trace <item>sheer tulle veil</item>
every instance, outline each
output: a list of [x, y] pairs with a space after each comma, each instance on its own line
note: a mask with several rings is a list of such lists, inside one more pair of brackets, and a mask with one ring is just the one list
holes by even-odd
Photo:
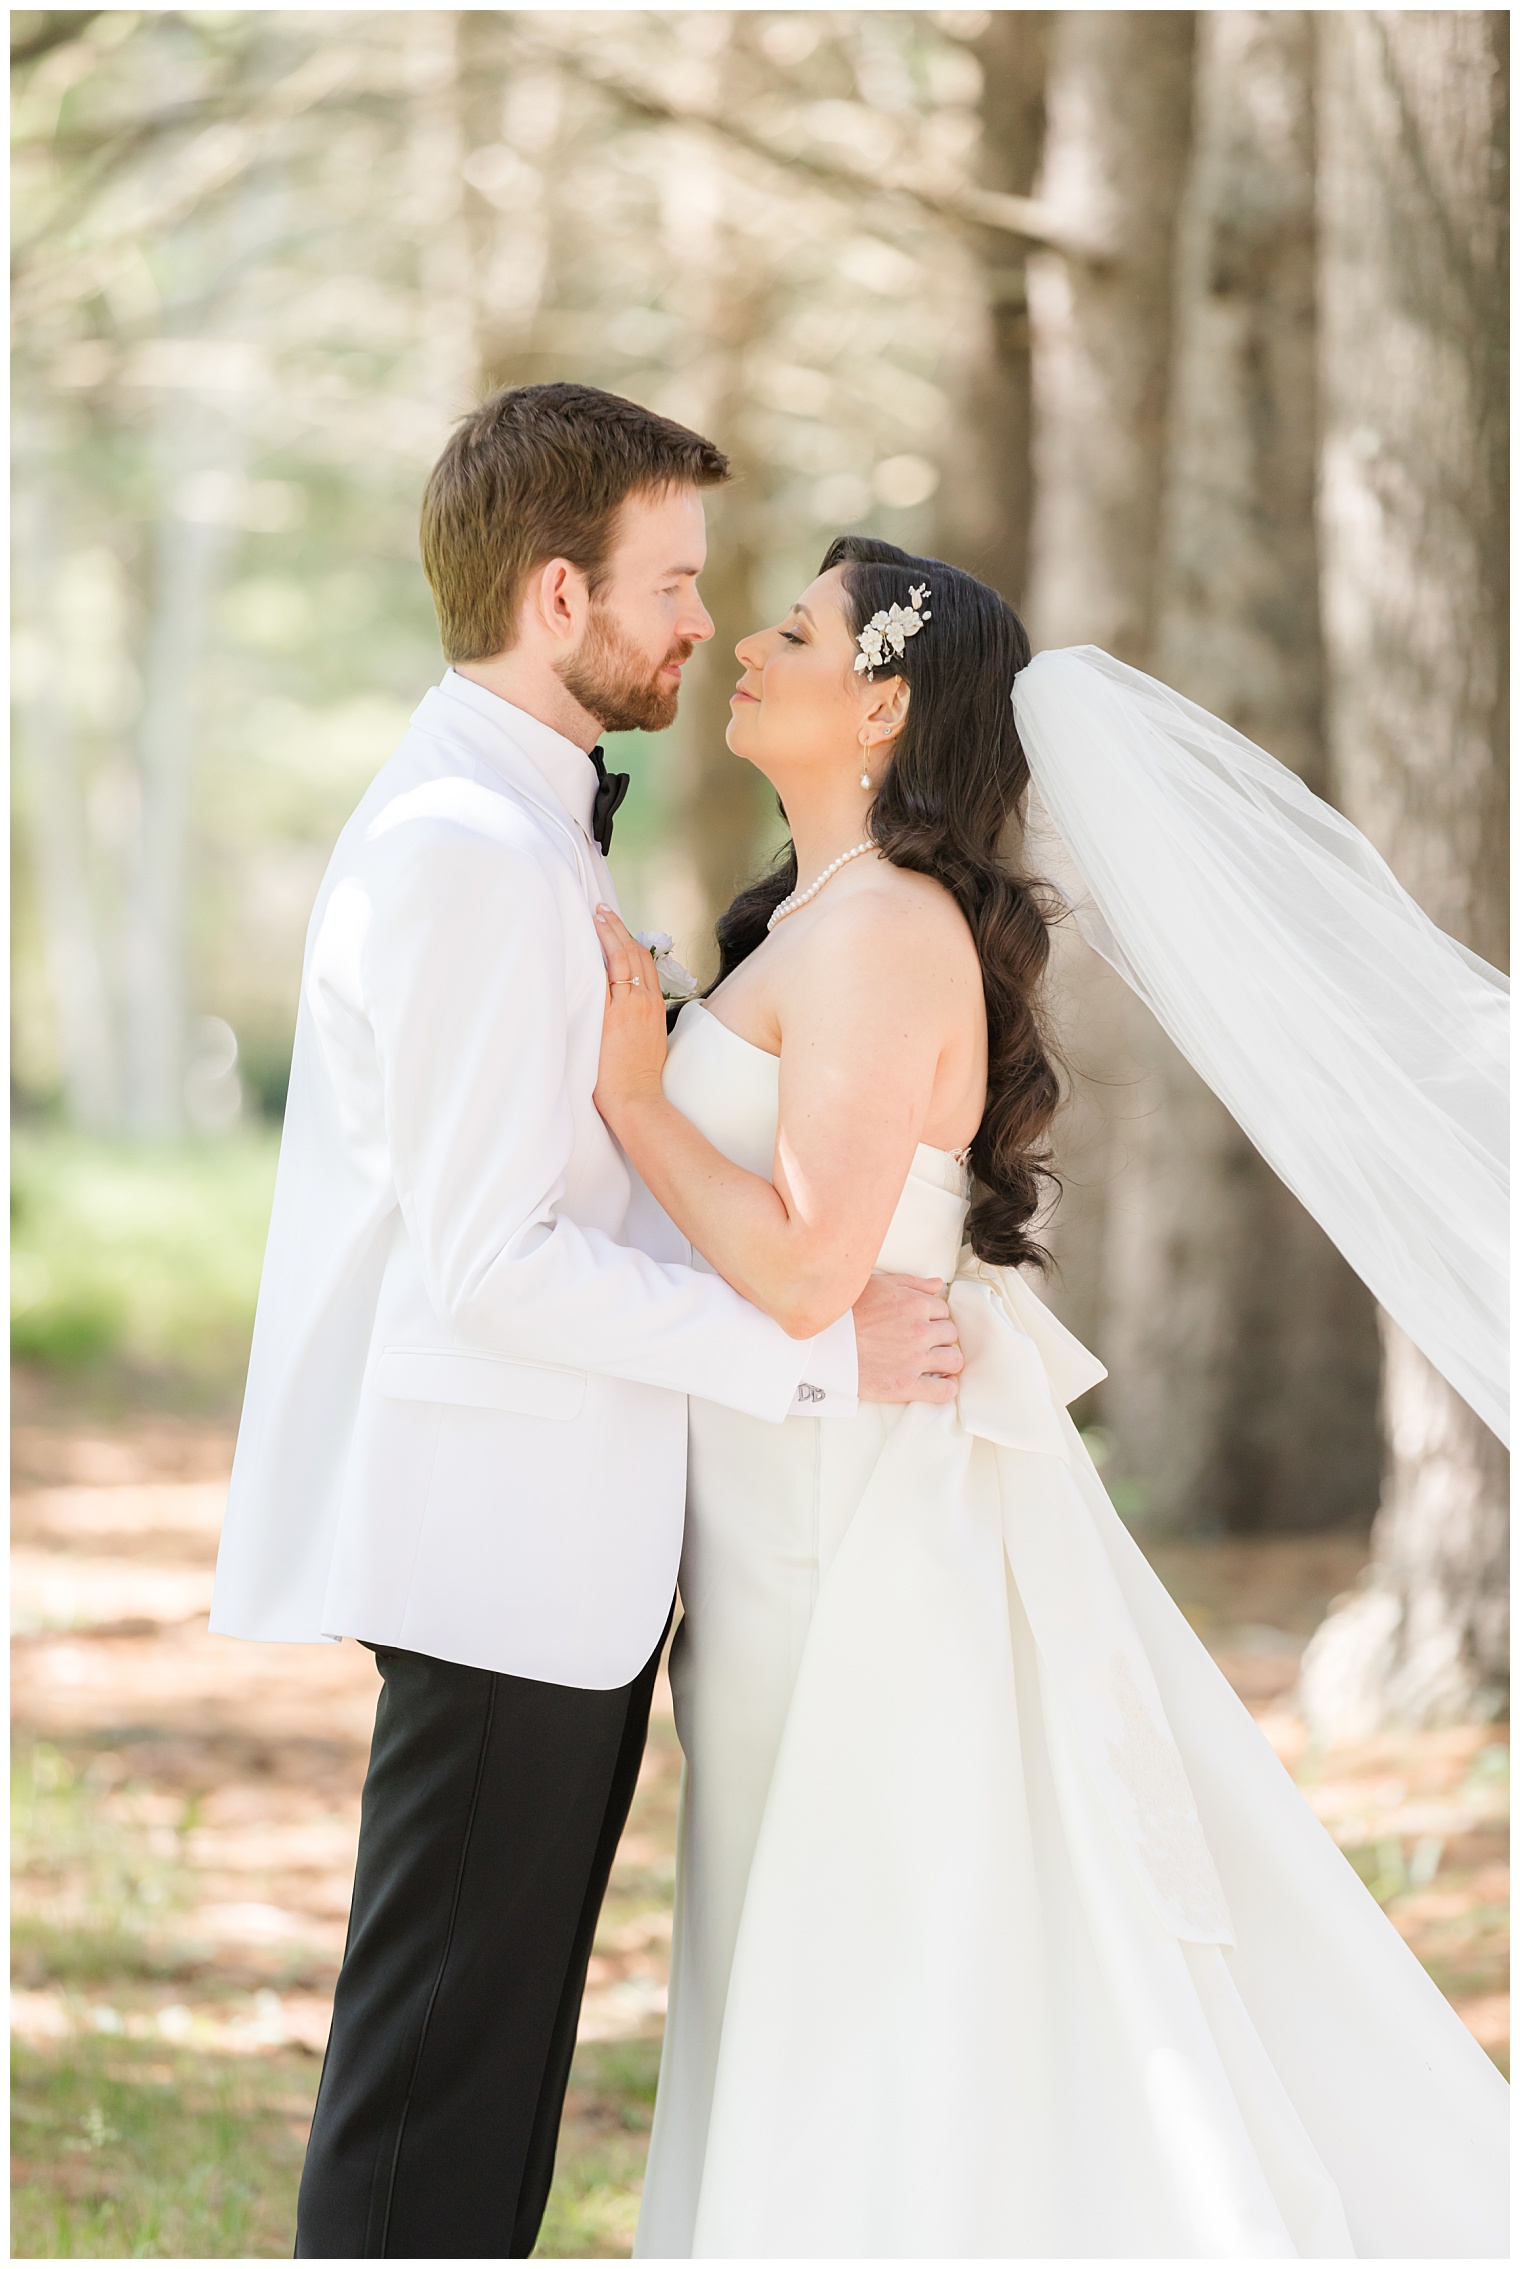
[[1011, 699], [1032, 775], [1031, 856], [1069, 900], [1082, 935], [1120, 973], [1399, 1325], [1486, 1423], [1507, 1441], [1507, 979], [1433, 926], [1359, 831], [1261, 748], [1162, 684], [1091, 646], [1043, 652], [1018, 674]]

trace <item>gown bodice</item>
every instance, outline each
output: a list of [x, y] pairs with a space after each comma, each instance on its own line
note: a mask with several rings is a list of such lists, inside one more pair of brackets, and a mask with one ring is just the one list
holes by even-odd
[[[772, 1177], [779, 1116], [779, 1058], [736, 1035], [700, 1002], [685, 1005], [671, 1038], [663, 1082], [666, 1096], [730, 1162], [767, 1179]], [[920, 1143], [875, 1265], [879, 1271], [951, 1280], [956, 1274], [969, 1198], [969, 1173], [961, 1156]]]

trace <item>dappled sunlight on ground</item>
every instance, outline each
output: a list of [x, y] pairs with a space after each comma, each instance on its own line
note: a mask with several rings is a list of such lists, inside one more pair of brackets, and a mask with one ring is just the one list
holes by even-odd
[[[14, 2032], [17, 2038], [15, 2246], [29, 2254], [289, 2255], [295, 2191], [346, 1924], [360, 1794], [378, 1680], [361, 1647], [247, 1646], [204, 1630], [232, 1440], [224, 1428], [168, 1418], [114, 1431], [20, 1424], [15, 1433], [13, 1701], [17, 1760]], [[624, 2256], [631, 2243], [664, 2012], [679, 1766], [668, 1687], [662, 1679], [641, 1783], [594, 1952], [556, 2186], [541, 2250], [564, 2256]]]
[[[208, 1636], [205, 1615], [232, 1441], [222, 1426], [163, 1418], [113, 1430], [22, 1422], [16, 1432], [15, 1564], [17, 2169], [14, 2244], [19, 2254], [289, 2255], [296, 2183], [342, 1943], [377, 1674], [361, 1647], [260, 1647]], [[1496, 1729], [1463, 1727], [1316, 1756], [1291, 1705], [1300, 1648], [1330, 1596], [1353, 1580], [1363, 1555], [1355, 1539], [1157, 1545], [1154, 1561], [1326, 1823], [1486, 2049], [1507, 2053], [1505, 1743]], [[597, 1939], [543, 2254], [625, 2256], [632, 2239], [665, 1999], [679, 1757], [663, 1678], [644, 1772]]]

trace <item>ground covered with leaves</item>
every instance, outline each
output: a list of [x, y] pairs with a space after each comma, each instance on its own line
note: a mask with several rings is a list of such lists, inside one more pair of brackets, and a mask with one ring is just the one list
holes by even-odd
[[[15, 2031], [13, 2252], [20, 2257], [289, 2257], [295, 2196], [343, 1932], [376, 1673], [360, 1648], [251, 1647], [210, 1637], [204, 1627], [231, 1440], [219, 1424], [164, 1417], [105, 1427], [29, 1406], [22, 1391], [15, 1514]], [[1156, 1554], [1161, 1573], [1396, 1924], [1492, 2055], [1507, 2055], [1506, 1743], [1494, 1728], [1466, 1727], [1316, 1756], [1290, 1706], [1299, 1649], [1330, 1595], [1353, 1579], [1361, 1553], [1354, 1539], [1176, 1545]], [[553, 2196], [538, 2252], [550, 2258], [615, 2258], [630, 2252], [655, 2085], [665, 1993], [679, 1752], [662, 1683], [645, 1768], [597, 1939]]]

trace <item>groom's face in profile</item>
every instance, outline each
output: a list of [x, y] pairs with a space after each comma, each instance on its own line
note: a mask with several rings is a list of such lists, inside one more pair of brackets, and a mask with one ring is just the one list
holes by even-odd
[[571, 655], [558, 668], [567, 691], [608, 731], [662, 731], [675, 719], [684, 665], [698, 643], [712, 637], [714, 625], [697, 593], [697, 579], [706, 558], [705, 518], [698, 490], [684, 487], [630, 495], [620, 509], [604, 580], [591, 601], [585, 631]]

